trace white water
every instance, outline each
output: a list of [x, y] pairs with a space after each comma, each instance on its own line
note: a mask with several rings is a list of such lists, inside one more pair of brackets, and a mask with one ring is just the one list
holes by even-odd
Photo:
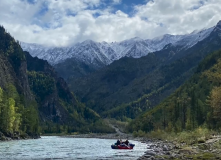
[[83, 138], [67, 138], [52, 136], [48, 137], [42, 137], [41, 139], [29, 140], [24, 140], [4, 142], [0, 142], [0, 159], [19, 159], [23, 160], [30, 159], [65, 159], [63, 160], [69, 159], [98, 160], [108, 160], [119, 159], [134, 160], [138, 158], [143, 155], [146, 150], [146, 144], [141, 143], [136, 141], [129, 141], [135, 145], [134, 150], [115, 150], [111, 149], [111, 144], [115, 143], [116, 140], [107, 139]]

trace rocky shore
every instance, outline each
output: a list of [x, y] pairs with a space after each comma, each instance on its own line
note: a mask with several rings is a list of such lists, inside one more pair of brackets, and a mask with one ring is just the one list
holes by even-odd
[[142, 157], [141, 157], [137, 160], [167, 160], [165, 159], [178, 160], [182, 159], [184, 160], [188, 159], [190, 160], [194, 159], [195, 160], [199, 159], [200, 160], [202, 159], [207, 160], [212, 159], [210, 160], [217, 159], [221, 159], [221, 137], [217, 136], [215, 138], [215, 136], [210, 139], [204, 142], [198, 142], [198, 144], [196, 144], [188, 145], [184, 143], [170, 142], [159, 140], [144, 140], [144, 143], [148, 144], [147, 145], [147, 150]]
[[40, 138], [40, 135], [38, 134], [27, 134], [25, 133], [26, 134], [21, 134], [18, 132], [12, 133], [8, 132], [10, 133], [4, 133], [4, 135], [1, 131], [0, 133], [0, 141], [7, 141], [14, 140], [29, 139], [36, 139]]

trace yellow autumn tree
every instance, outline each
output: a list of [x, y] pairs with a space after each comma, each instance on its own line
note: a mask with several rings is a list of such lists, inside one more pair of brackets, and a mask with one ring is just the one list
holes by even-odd
[[8, 126], [7, 130], [9, 131], [13, 131], [13, 126], [15, 119], [15, 103], [14, 99], [10, 98], [9, 98], [8, 103], [9, 105], [8, 107], [8, 111], [7, 115], [8, 113], [7, 118]]

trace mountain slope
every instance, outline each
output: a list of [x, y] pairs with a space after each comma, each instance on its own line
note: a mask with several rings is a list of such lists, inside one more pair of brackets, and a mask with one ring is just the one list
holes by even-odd
[[[149, 54], [146, 56], [138, 59], [128, 58], [124, 58], [114, 62], [108, 66], [94, 73], [87, 77], [76, 80], [70, 78], [69, 83], [71, 88], [81, 99], [88, 106], [104, 116], [119, 117], [127, 116], [126, 117], [134, 118], [143, 111], [150, 107], [157, 105], [162, 100], [188, 79], [193, 74], [193, 70], [202, 59], [208, 54], [221, 48], [220, 27], [219, 22], [209, 36], [192, 47], [187, 49], [183, 49], [183, 46], [177, 46], [169, 45], [162, 50], [154, 53]], [[138, 102], [142, 101], [142, 103], [134, 103], [126, 104], [138, 99], [141, 98]], [[145, 105], [147, 98], [150, 105], [147, 107]]]
[[219, 128], [221, 124], [220, 117], [219, 113], [221, 112], [220, 107], [221, 90], [220, 85], [221, 80], [220, 76], [221, 58], [221, 50], [213, 53], [208, 56], [200, 63], [191, 79], [189, 80], [155, 108], [148, 111], [138, 118], [132, 122], [129, 126], [130, 130], [133, 131], [142, 130], [148, 132], [155, 129], [161, 129], [163, 130], [179, 132], [183, 130], [191, 130], [196, 128], [204, 124], [210, 128]]
[[97, 113], [80, 103], [69, 89], [66, 83], [62, 78], [58, 77], [52, 66], [49, 65], [47, 61], [31, 57], [28, 52], [23, 52], [18, 42], [17, 42], [7, 33], [3, 27], [0, 27], [0, 95], [0, 131], [4, 134], [13, 137], [15, 132], [16, 133], [22, 132], [31, 135], [39, 134], [40, 129], [42, 133], [47, 132], [70, 132], [74, 131], [85, 132], [112, 132], [113, 130], [106, 126]]
[[87, 64], [83, 62], [78, 61], [74, 59], [68, 59], [63, 62], [55, 65], [53, 66], [55, 70], [58, 74], [60, 76], [66, 80], [70, 78], [74, 78], [75, 79], [81, 77], [87, 76], [89, 74], [94, 72], [98, 70], [102, 67], [104, 67], [103, 65], [99, 66], [98, 66], [91, 64]]
[[[68, 126], [68, 130], [72, 132], [74, 131], [87, 132], [91, 131], [92, 132], [112, 132], [113, 130], [106, 126], [97, 113], [90, 109], [86, 107], [81, 103], [77, 99], [73, 93], [71, 93], [66, 83], [62, 78], [58, 77], [53, 67], [49, 65], [47, 61], [36, 58], [31, 57], [27, 51], [26, 53], [27, 65], [28, 73], [28, 77], [31, 89], [39, 106], [38, 108], [42, 124], [42, 131], [51, 133], [56, 132], [64, 130], [64, 126]], [[58, 124], [61, 127], [57, 127]]]
[[0, 131], [1, 135], [0, 137], [3, 141], [5, 139], [3, 135], [16, 139], [20, 138], [18, 133], [20, 133], [26, 137], [25, 133], [26, 133], [33, 137], [38, 137], [39, 131], [39, 120], [38, 115], [37, 106], [29, 86], [28, 77], [26, 72], [27, 68], [27, 63], [23, 52], [19, 45], [5, 30], [1, 25], [0, 28]]

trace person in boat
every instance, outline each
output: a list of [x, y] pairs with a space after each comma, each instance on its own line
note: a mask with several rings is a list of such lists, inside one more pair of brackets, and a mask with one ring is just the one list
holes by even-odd
[[120, 140], [118, 139], [116, 144], [119, 145], [121, 144]]
[[129, 142], [127, 138], [126, 141], [124, 142], [128, 147], [129, 143]]

